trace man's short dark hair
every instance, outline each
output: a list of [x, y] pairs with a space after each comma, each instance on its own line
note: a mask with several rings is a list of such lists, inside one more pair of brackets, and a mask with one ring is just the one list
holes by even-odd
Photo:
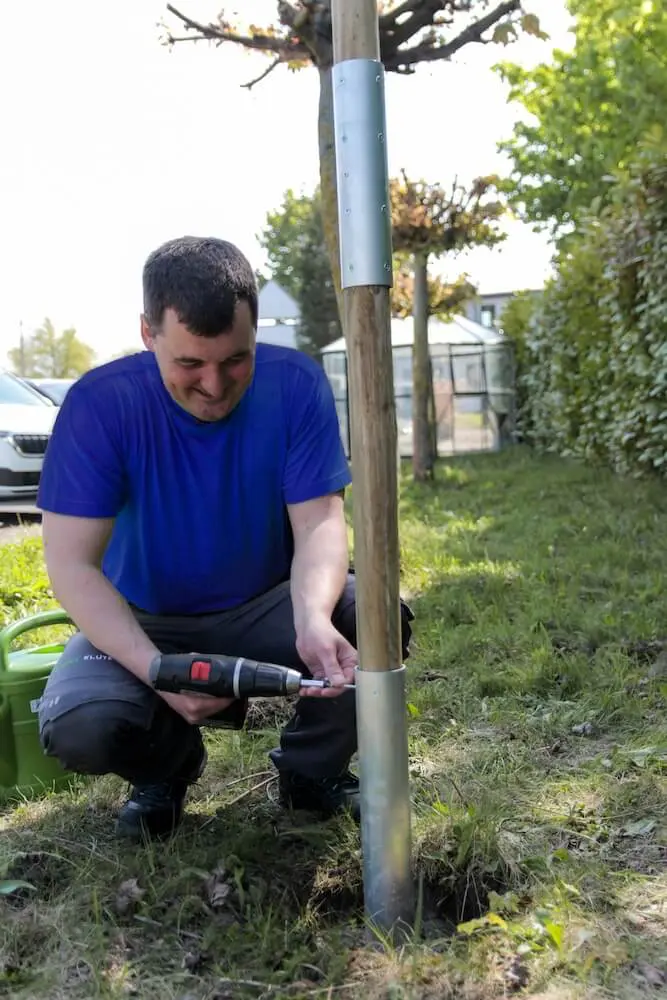
[[152, 328], [159, 330], [166, 310], [171, 308], [191, 333], [205, 337], [214, 337], [231, 330], [237, 303], [247, 301], [252, 316], [253, 326], [257, 328], [258, 316], [257, 283], [251, 265], [239, 249], [231, 243], [220, 239], [184, 236], [167, 242], [152, 252], [145, 263], [143, 277], [144, 315]]

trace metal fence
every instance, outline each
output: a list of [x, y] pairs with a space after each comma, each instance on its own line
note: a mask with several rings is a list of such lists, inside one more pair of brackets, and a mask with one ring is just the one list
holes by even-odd
[[[437, 447], [439, 456], [497, 450], [511, 438], [514, 421], [514, 359], [510, 345], [504, 343], [493, 345], [431, 344], [430, 352], [437, 431]], [[393, 365], [399, 450], [402, 457], [412, 457], [412, 346], [393, 347]], [[348, 457], [350, 453], [350, 419], [346, 352], [342, 351], [323, 354], [324, 368], [332, 384], [343, 441]]]

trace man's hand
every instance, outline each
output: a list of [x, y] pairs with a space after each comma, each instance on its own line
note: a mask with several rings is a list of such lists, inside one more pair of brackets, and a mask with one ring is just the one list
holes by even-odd
[[328, 679], [333, 687], [324, 689], [303, 689], [302, 694], [309, 697], [339, 697], [345, 690], [344, 685], [354, 683], [354, 670], [358, 663], [357, 651], [335, 628], [328, 618], [322, 616], [317, 618], [311, 618], [305, 626], [297, 633], [296, 646], [298, 654], [313, 676], [318, 679]]
[[198, 693], [183, 693], [177, 694], [166, 692], [157, 692], [164, 701], [187, 722], [193, 725], [197, 725], [231, 705], [236, 700], [233, 698], [220, 698]]

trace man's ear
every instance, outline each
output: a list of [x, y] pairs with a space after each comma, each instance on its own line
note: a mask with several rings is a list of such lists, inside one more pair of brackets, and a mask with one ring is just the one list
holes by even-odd
[[142, 341], [146, 349], [150, 351], [154, 351], [154, 333], [144, 314], [141, 314], [140, 320], [141, 326], [141, 335]]

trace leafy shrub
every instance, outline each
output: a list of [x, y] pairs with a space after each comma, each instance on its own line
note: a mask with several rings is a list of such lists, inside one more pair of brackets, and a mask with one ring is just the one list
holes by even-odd
[[620, 472], [636, 474], [663, 469], [667, 462], [667, 152], [659, 140], [646, 142], [631, 167], [615, 179], [612, 201], [599, 215], [595, 204], [584, 223], [559, 254], [558, 272], [523, 327], [509, 334], [520, 341], [519, 396], [521, 403], [520, 422], [526, 438], [539, 450], [605, 463]]
[[516, 397], [515, 404], [518, 417], [518, 432], [521, 439], [528, 442], [531, 438], [529, 420], [527, 389], [525, 378], [530, 368], [530, 358], [526, 342], [531, 334], [533, 321], [541, 302], [542, 294], [534, 291], [520, 291], [515, 293], [503, 308], [499, 324], [505, 337], [512, 344], [516, 386]]

